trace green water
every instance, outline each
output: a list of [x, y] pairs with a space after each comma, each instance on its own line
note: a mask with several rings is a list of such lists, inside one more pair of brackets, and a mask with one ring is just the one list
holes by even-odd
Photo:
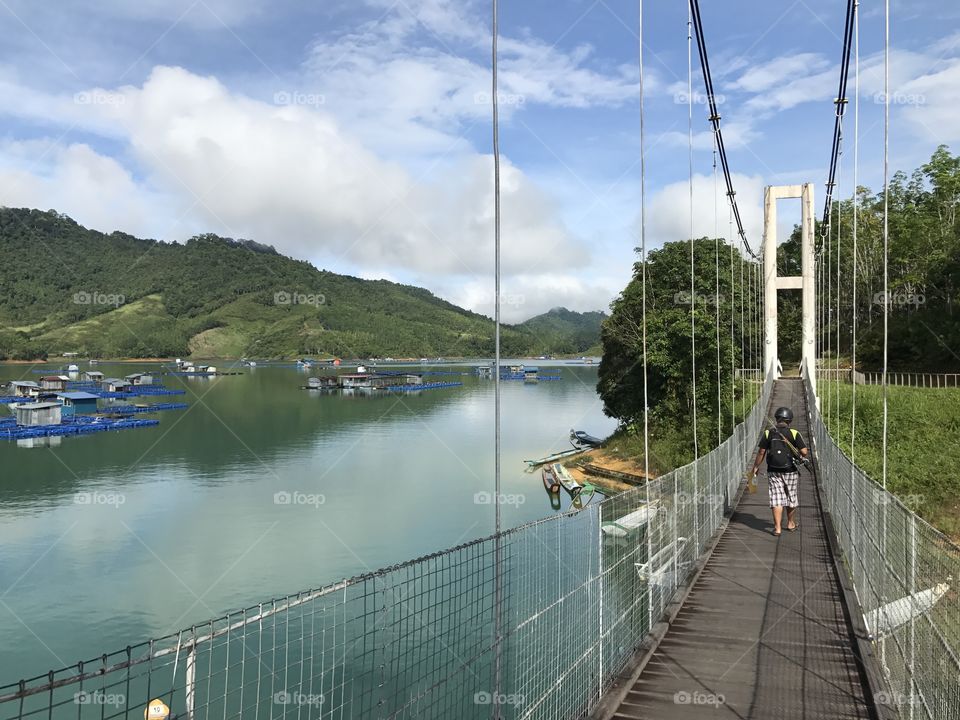
[[[307, 373], [290, 368], [259, 367], [240, 376], [215, 379], [164, 377], [166, 385], [188, 390], [183, 398], [145, 398], [146, 403], [183, 399], [190, 409], [156, 413], [160, 426], [64, 439], [54, 447], [25, 448], [0, 440], [0, 686], [175, 631], [236, 608], [364, 572], [489, 534], [493, 528], [493, 506], [487, 503], [493, 488], [493, 382], [471, 376], [427, 379], [463, 381], [465, 386], [400, 395], [342, 395], [301, 390]], [[547, 372], [561, 372], [561, 382], [502, 383], [504, 525], [513, 526], [555, 513], [538, 475], [525, 472], [524, 460], [568, 447], [566, 436], [572, 426], [603, 437], [615, 424], [604, 416], [595, 390], [596, 368], [540, 362]], [[27, 366], [0, 366], [0, 381], [37, 378]], [[120, 376], [156, 366], [100, 364], [97, 370]]]

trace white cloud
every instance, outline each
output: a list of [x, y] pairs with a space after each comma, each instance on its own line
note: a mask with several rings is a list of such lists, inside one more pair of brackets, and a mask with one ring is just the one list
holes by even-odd
[[[690, 238], [690, 204], [689, 185], [686, 180], [667, 185], [651, 196], [647, 212], [647, 248], [653, 249], [671, 241], [684, 241]], [[725, 187], [721, 178], [715, 193], [713, 177], [695, 174], [693, 185], [693, 237], [715, 237], [715, 228], [719, 227], [719, 237], [730, 238]], [[733, 186], [737, 193], [737, 203], [748, 241], [755, 252], [759, 252], [762, 236], [763, 223], [762, 210], [764, 180], [758, 176], [743, 176], [735, 173], [732, 177]], [[736, 227], [732, 235], [736, 236]]]
[[829, 67], [831, 63], [821, 55], [814, 53], [794, 53], [775, 58], [769, 61], [753, 64], [734, 81], [726, 85], [731, 89], [754, 93], [759, 93], [778, 87], [819, 72]]
[[[82, 105], [91, 125], [107, 123], [122, 131], [139, 172], [137, 178], [117, 161], [80, 144], [48, 154], [41, 170], [28, 170], [28, 157], [44, 154], [39, 146], [6, 145], [4, 177], [8, 204], [58, 208], [86, 224], [105, 230], [121, 229], [180, 240], [185, 229], [256, 238], [298, 257], [335, 258], [360, 267], [381, 267], [437, 275], [490, 276], [493, 254], [493, 202], [492, 157], [474, 153], [457, 155], [428, 181], [419, 181], [397, 164], [385, 161], [363, 146], [326, 111], [294, 106], [275, 106], [232, 93], [215, 79], [198, 76], [179, 68], [157, 68], [141, 88], [127, 87], [111, 92], [112, 103]], [[504, 273], [548, 272], [588, 262], [588, 252], [558, 219], [557, 207], [506, 157], [502, 164], [502, 261]], [[178, 217], [186, 218], [183, 227], [168, 224]]]

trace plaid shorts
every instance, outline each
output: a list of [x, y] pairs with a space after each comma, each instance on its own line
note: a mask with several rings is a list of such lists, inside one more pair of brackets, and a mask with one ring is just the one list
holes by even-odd
[[799, 472], [780, 472], [770, 471], [768, 474], [770, 507], [786, 507], [793, 508], [799, 506], [798, 490]]

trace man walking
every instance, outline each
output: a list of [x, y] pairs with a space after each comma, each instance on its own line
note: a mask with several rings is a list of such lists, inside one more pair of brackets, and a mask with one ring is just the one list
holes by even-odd
[[801, 435], [798, 431], [789, 427], [793, 419], [793, 413], [788, 407], [780, 407], [774, 412], [775, 426], [765, 431], [759, 442], [759, 446], [751, 477], [756, 475], [762, 461], [766, 458], [769, 487], [769, 500], [774, 522], [773, 536], [780, 537], [783, 508], [787, 508], [787, 530], [793, 532], [798, 526], [795, 519], [795, 511], [799, 504], [798, 491], [799, 475], [796, 462], [806, 463], [809, 452]]

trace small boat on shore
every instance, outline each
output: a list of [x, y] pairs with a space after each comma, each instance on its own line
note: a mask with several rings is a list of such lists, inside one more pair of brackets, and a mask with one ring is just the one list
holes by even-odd
[[578, 510], [588, 505], [598, 491], [596, 487], [589, 483], [585, 483], [581, 488], [581, 490], [573, 497], [572, 504], [573, 507]]
[[570, 442], [576, 447], [588, 446], [591, 447], [596, 447], [602, 444], [602, 440], [591, 435], [583, 431], [571, 429], [570, 434]]
[[553, 471], [550, 467], [543, 468], [541, 473], [543, 482], [545, 487], [549, 493], [554, 494], [559, 493], [561, 485]]
[[644, 526], [656, 516], [660, 509], [660, 501], [655, 501], [648, 504], [644, 503], [636, 510], [613, 521], [601, 521], [601, 532], [610, 537], [624, 537]]
[[554, 475], [564, 489], [568, 491], [573, 497], [581, 492], [582, 486], [578, 483], [564, 466], [559, 463], [555, 463], [550, 466]]
[[524, 461], [531, 467], [535, 467], [546, 464], [549, 464], [561, 459], [585, 452], [591, 448], [571, 448], [571, 449], [558, 452], [539, 459], [533, 460], [528, 459]]

